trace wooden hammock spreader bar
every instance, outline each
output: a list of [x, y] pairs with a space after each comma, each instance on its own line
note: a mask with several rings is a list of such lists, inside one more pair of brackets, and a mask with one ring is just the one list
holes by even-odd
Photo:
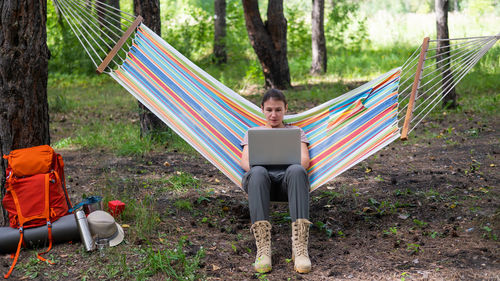
[[404, 123], [401, 134], [401, 140], [407, 140], [408, 136], [409, 127], [413, 112], [416, 93], [419, 87], [424, 63], [426, 56], [429, 44], [429, 37], [425, 37], [423, 41], [419, 59], [415, 75], [415, 78], [413, 83], [406, 114]]
[[139, 14], [136, 19], [134, 21], [129, 27], [110, 52], [95, 71], [99, 74], [103, 73], [105, 69], [109, 64], [121, 48], [126, 41], [141, 22], [142, 22], [143, 19]]

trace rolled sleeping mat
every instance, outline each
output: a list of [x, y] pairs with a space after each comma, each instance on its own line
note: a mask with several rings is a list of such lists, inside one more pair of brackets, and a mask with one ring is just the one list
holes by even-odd
[[[80, 241], [80, 236], [76, 220], [74, 214], [70, 214], [60, 218], [56, 221], [52, 223], [52, 233], [53, 243], [61, 243], [71, 241]], [[31, 248], [44, 247], [48, 247], [49, 243], [48, 238], [48, 230], [46, 225], [39, 227], [24, 229], [24, 239], [26, 247]], [[0, 227], [0, 253], [12, 253], [16, 252], [20, 236], [19, 230], [11, 227]]]

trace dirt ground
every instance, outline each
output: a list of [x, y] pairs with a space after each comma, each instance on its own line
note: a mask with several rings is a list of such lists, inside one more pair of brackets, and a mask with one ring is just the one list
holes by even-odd
[[[173, 248], [182, 235], [186, 238], [185, 254], [190, 257], [203, 247], [205, 255], [200, 264], [200, 279], [211, 280], [500, 280], [500, 250], [498, 238], [500, 234], [500, 143], [499, 120], [482, 120], [473, 116], [456, 116], [450, 122], [446, 116], [420, 126], [408, 142], [397, 141], [312, 193], [310, 203], [311, 223], [309, 251], [313, 266], [310, 274], [295, 274], [291, 260], [291, 229], [286, 203], [272, 204], [272, 246], [273, 271], [264, 275], [256, 275], [252, 269], [255, 251], [254, 239], [249, 230], [250, 224], [246, 195], [201, 157], [172, 152], [151, 154], [141, 157], [117, 157], [107, 152], [76, 149], [59, 150], [65, 160], [69, 191], [74, 203], [78, 202], [82, 195], [102, 195], [109, 199], [127, 198], [145, 203], [145, 197], [152, 198], [148, 206], [159, 216], [148, 237], [140, 236], [134, 228], [145, 227], [130, 214], [119, 219], [119, 223], [127, 224], [125, 242], [109, 251], [103, 259], [96, 253], [85, 253], [79, 242], [56, 245], [50, 253], [56, 264], [48, 265], [37, 261], [33, 251], [23, 250], [11, 280], [33, 279], [38, 280], [126, 280], [135, 278], [134, 271], [149, 265], [141, 264], [144, 246], [158, 249]], [[171, 191], [162, 180], [176, 174], [193, 175], [198, 187]], [[1, 274], [6, 272], [11, 261], [9, 255], [0, 257]], [[168, 275], [160, 272], [153, 275], [150, 280], [166, 280]]]

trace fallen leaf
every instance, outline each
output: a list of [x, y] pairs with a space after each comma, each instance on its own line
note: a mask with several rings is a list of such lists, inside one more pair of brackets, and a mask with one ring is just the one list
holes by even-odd
[[488, 193], [489, 192], [486, 188], [482, 187], [480, 187], [479, 190], [480, 191], [484, 193]]
[[131, 226], [128, 224], [122, 224], [122, 227], [124, 228], [128, 228]]
[[217, 183], [221, 182], [216, 178], [215, 181]]
[[214, 264], [212, 266], [212, 270], [215, 271], [220, 269], [221, 267], [218, 266]]
[[410, 215], [408, 214], [401, 214], [397, 217], [404, 220], [407, 220], [405, 219], [409, 218]]
[[167, 161], [166, 160], [163, 164], [164, 166], [169, 167], [170, 165], [171, 164]]

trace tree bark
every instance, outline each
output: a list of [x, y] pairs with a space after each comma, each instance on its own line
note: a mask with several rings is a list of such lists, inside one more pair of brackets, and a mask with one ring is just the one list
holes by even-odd
[[[159, 0], [134, 0], [133, 3], [134, 7], [134, 11], [136, 15], [140, 15], [144, 18], [143, 23], [156, 33], [161, 36], [161, 27], [160, 8], [160, 4]], [[139, 108], [140, 126], [140, 131], [141, 137], [150, 136], [163, 131], [167, 131], [168, 127], [155, 115], [146, 107], [139, 102], [138, 103]]]
[[289, 67], [287, 57], [287, 41], [286, 37], [287, 29], [287, 22], [283, 13], [283, 0], [269, 0], [267, 12], [268, 21], [264, 24], [260, 14], [257, 0], [242, 0], [243, 4], [246, 25], [249, 38], [253, 48], [257, 55], [262, 67], [265, 79], [265, 87], [270, 88], [285, 89], [291, 87]]
[[437, 33], [437, 44], [436, 59], [442, 75], [442, 94], [445, 95], [442, 101], [442, 106], [444, 107], [457, 108], [457, 95], [455, 89], [452, 85], [453, 81], [453, 76], [450, 67], [450, 55], [448, 21], [448, 10], [449, 0], [435, 0], [436, 21]]
[[312, 17], [312, 63], [310, 73], [314, 75], [317, 74], [322, 74], [326, 72], [327, 68], [327, 56], [326, 43], [324, 31], [324, 0], [313, 0]]
[[226, 36], [226, 0], [214, 0], [214, 10], [215, 14], [214, 19], [214, 52], [215, 62], [218, 64], [227, 63], [227, 57], [225, 40]]
[[[48, 66], [49, 52], [46, 42], [46, 29], [47, 5], [46, 0], [1, 0], [0, 5], [0, 155], [9, 154], [11, 150], [46, 144], [50, 144], [47, 92]], [[5, 172], [7, 165], [6, 160], [0, 159], [0, 174], [2, 199], [4, 194]], [[4, 212], [3, 225], [7, 222]]]

